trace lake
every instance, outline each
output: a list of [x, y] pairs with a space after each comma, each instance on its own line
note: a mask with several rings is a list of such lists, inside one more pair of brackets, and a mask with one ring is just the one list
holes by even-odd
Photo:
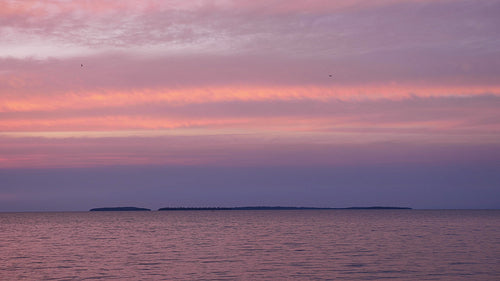
[[93, 212], [0, 213], [0, 280], [384, 280], [500, 280], [500, 210], [249, 210], [222, 211]]

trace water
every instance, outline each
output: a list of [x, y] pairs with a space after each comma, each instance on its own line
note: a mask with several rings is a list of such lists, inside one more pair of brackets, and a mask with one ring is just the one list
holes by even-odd
[[378, 280], [382, 279], [409, 280], [500, 280], [500, 211], [495, 210], [285, 210], [281, 211], [196, 211], [130, 212], [20, 213], [0, 213], [0, 280], [233, 280]]

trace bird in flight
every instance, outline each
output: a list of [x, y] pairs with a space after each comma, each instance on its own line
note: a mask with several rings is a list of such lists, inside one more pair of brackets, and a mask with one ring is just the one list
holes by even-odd
[[81, 64], [81, 67], [83, 67], [83, 64]]
[[332, 74], [329, 74], [329, 77], [332, 77]]

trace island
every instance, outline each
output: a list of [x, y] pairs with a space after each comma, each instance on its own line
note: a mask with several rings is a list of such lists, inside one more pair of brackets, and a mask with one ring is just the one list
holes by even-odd
[[370, 207], [353, 207], [341, 208], [344, 209], [348, 209], [365, 210], [380, 210], [401, 209], [413, 209], [409, 207], [400, 207], [382, 206], [372, 206]]
[[151, 211], [151, 209], [134, 207], [103, 207], [101, 208], [95, 208], [88, 210], [91, 211]]
[[387, 207], [383, 206], [361, 207], [334, 208], [320, 207], [300, 207], [278, 206], [247, 206], [245, 207], [166, 207], [158, 209], [158, 211], [200, 211], [209, 210], [213, 211], [222, 210], [402, 210], [404, 209], [409, 210], [413, 208], [407, 207], [393, 207], [389, 206]]

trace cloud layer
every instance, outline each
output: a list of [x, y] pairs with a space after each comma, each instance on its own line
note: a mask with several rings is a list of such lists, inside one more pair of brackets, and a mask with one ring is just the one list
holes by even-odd
[[20, 132], [34, 132], [46, 137], [55, 132], [68, 136], [73, 132], [91, 131], [112, 132], [146, 130], [202, 129], [209, 135], [229, 130], [247, 131], [262, 136], [270, 132], [301, 136], [305, 132], [324, 140], [323, 133], [344, 133], [352, 135], [345, 142], [360, 138], [372, 140], [408, 141], [408, 134], [416, 135], [415, 142], [425, 139], [432, 141], [490, 143], [499, 135], [498, 97], [500, 86], [497, 78], [500, 71], [499, 21], [495, 11], [500, 10], [500, 1], [352, 1], [348, 3], [325, 1], [257, 1], [250, 3], [235, 1], [203, 1], [189, 4], [173, 1], [144, 1], [138, 4], [134, 1], [52, 1], [41, 3], [37, 1], [3, 1], [2, 6], [0, 57], [0, 131], [11, 138]]
[[[321, 170], [362, 167], [368, 172], [388, 164], [392, 169], [401, 163], [408, 171], [429, 165], [443, 170], [448, 165], [492, 167], [499, 162], [500, 128], [500, 1], [471, 0], [285, 1], [62, 1], [0, 1], [0, 170], [12, 173], [18, 169], [111, 167], [116, 166], [171, 167], [188, 166], [200, 171], [208, 167], [287, 167], [292, 171], [314, 167]], [[0, 190], [0, 201], [21, 195]], [[314, 187], [326, 186], [331, 177], [321, 177], [325, 180]], [[465, 188], [470, 192], [478, 181], [474, 180]], [[360, 182], [349, 186], [362, 190]]]

